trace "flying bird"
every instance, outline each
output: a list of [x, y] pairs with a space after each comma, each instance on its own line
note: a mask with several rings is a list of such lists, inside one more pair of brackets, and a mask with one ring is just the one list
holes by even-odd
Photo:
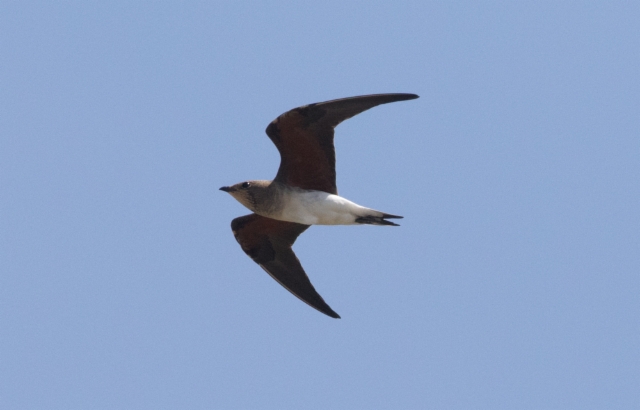
[[336, 184], [334, 137], [334, 128], [343, 121], [377, 105], [418, 98], [418, 95], [397, 93], [359, 96], [306, 105], [285, 112], [268, 125], [266, 132], [280, 153], [281, 161], [275, 180], [251, 180], [220, 188], [254, 213], [233, 219], [231, 229], [242, 250], [280, 284], [308, 305], [333, 318], [341, 318], [323, 299], [314, 288], [291, 247], [299, 235], [312, 225], [352, 225], [363, 224], [399, 226], [389, 220], [403, 217], [360, 206], [338, 195]]

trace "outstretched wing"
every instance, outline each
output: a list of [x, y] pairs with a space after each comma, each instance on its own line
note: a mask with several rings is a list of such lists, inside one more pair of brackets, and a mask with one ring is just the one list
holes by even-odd
[[337, 195], [335, 164], [335, 153], [333, 141], [335, 127], [341, 122], [375, 106], [382, 104], [418, 98], [416, 94], [375, 94], [334, 100], [302, 106], [291, 110], [281, 115], [269, 124], [265, 131], [280, 152], [281, 162], [275, 181], [305, 189], [319, 190]]
[[232, 220], [231, 227], [234, 235], [244, 252], [263, 268], [271, 277], [304, 302], [321, 312], [333, 318], [341, 318], [329, 306], [317, 292], [311, 283], [291, 247], [299, 235], [307, 229], [309, 225], [275, 220], [255, 214], [250, 214]]

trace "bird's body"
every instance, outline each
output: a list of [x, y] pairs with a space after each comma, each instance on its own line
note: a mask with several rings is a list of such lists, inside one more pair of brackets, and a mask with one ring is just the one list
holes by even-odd
[[297, 223], [307, 225], [348, 225], [372, 223], [366, 221], [378, 218], [402, 218], [398, 216], [388, 214], [361, 206], [340, 196], [321, 191], [304, 189], [290, 186], [274, 181], [247, 181], [248, 187], [222, 187], [249, 209], [259, 215], [277, 220]]
[[331, 317], [339, 318], [316, 291], [301, 266], [291, 247], [299, 235], [311, 225], [349, 225], [366, 224], [399, 226], [386, 219], [403, 218], [361, 206], [338, 195], [335, 180], [335, 155], [333, 143], [334, 129], [339, 123], [363, 111], [381, 104], [418, 98], [415, 94], [379, 94], [335, 100], [299, 107], [282, 114], [267, 127], [267, 134], [280, 152], [281, 162], [276, 178], [272, 181], [258, 180], [244, 182], [220, 188], [255, 213], [234, 219], [231, 224], [234, 235], [244, 251], [248, 255], [278, 282], [306, 303]]

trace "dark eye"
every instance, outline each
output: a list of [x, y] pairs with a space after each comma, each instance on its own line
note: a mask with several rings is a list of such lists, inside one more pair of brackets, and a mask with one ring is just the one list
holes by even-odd
[[249, 182], [245, 182], [243, 183], [242, 184], [242, 188], [247, 188], [251, 185], [250, 184]]

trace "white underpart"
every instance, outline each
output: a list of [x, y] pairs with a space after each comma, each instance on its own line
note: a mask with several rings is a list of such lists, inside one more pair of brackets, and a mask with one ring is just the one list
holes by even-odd
[[382, 213], [369, 208], [363, 207], [340, 196], [320, 191], [306, 190], [295, 190], [287, 193], [284, 207], [279, 215], [271, 216], [276, 219], [310, 225], [349, 225], [356, 224], [356, 218], [369, 215], [382, 216]]

